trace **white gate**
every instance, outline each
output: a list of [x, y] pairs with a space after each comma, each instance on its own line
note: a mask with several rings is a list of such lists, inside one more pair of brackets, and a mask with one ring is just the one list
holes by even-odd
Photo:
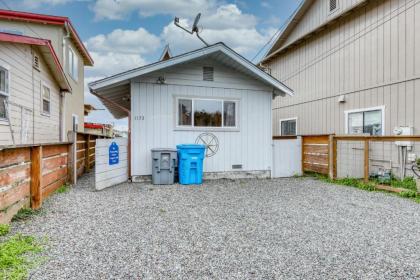
[[296, 139], [277, 139], [273, 140], [273, 170], [272, 174], [273, 178], [282, 177], [290, 177], [298, 175], [302, 175], [302, 141], [301, 137], [296, 137]]
[[95, 188], [99, 190], [128, 181], [128, 143], [128, 138], [115, 138], [113, 139], [96, 139], [95, 154]]

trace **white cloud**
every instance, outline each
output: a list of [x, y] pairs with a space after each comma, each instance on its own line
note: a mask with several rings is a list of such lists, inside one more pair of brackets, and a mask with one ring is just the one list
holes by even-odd
[[160, 46], [160, 39], [143, 28], [140, 28], [136, 30], [127, 30], [117, 29], [106, 35], [102, 34], [89, 38], [86, 42], [87, 47], [90, 51], [109, 52], [114, 52], [128, 54], [143, 54], [148, 53], [154, 50]]
[[59, 5], [63, 5], [72, 2], [88, 2], [91, 0], [23, 0], [22, 2], [23, 6], [31, 8], [37, 8], [43, 5], [53, 5], [51, 6]]
[[209, 28], [214, 29], [236, 28], [243, 29], [252, 28], [256, 26], [257, 22], [257, 18], [253, 15], [249, 14], [245, 14], [234, 4], [229, 4], [220, 6], [214, 11], [210, 11], [204, 12], [201, 19], [199, 25], [205, 26], [205, 29]]
[[163, 0], [159, 1], [151, 0], [97, 0], [92, 8], [95, 14], [96, 19], [104, 19], [119, 20], [135, 11], [142, 16], [150, 16], [158, 14], [162, 14], [182, 16], [190, 16], [199, 12], [204, 11], [215, 5], [215, 0]]
[[[261, 31], [257, 29], [257, 18], [252, 15], [242, 13], [240, 9], [234, 4], [223, 5], [216, 9], [213, 14], [203, 15], [202, 20], [199, 24], [204, 26], [200, 34], [208, 44], [213, 44], [219, 42], [223, 42], [236, 51], [251, 59], [259, 49], [262, 46], [267, 42], [275, 30], [269, 29]], [[178, 28], [173, 23], [169, 23], [164, 29], [161, 35], [163, 41], [170, 44], [171, 48], [177, 53], [192, 50], [203, 46], [203, 44], [195, 35], [193, 36]], [[192, 23], [190, 19], [181, 19], [180, 24], [184, 26], [191, 26]]]

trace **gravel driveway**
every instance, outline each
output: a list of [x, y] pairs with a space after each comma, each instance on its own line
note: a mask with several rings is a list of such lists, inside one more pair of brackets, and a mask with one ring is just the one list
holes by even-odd
[[242, 180], [238, 181], [221, 180], [208, 182], [201, 186], [154, 186], [147, 184], [124, 184], [98, 192], [93, 191], [93, 176], [85, 176], [69, 193], [55, 195], [44, 203], [44, 213], [27, 221], [13, 224], [13, 230], [48, 238], [47, 262], [32, 273], [32, 279], [239, 279], [420, 279], [420, 205], [408, 200], [382, 193], [372, 193], [348, 187], [335, 186], [311, 179]]

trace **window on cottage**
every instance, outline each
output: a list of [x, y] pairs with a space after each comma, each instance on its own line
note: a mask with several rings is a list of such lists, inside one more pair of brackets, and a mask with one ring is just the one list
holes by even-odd
[[214, 99], [201, 99], [191, 98], [193, 99], [180, 98], [178, 101], [178, 126], [203, 127], [208, 127], [221, 128], [225, 127], [229, 128], [233, 128], [237, 126], [236, 119], [237, 101]]
[[76, 54], [73, 49], [69, 47], [68, 50], [68, 72], [72, 78], [76, 81], [78, 80], [78, 58]]
[[281, 134], [283, 136], [293, 136], [297, 134], [296, 123], [297, 120], [295, 119], [288, 119], [286, 120], [280, 120]]
[[190, 126], [192, 123], [192, 100], [190, 99], [179, 99], [178, 102], [178, 125], [183, 126]]
[[42, 88], [42, 110], [43, 114], [45, 114], [49, 115], [51, 110], [50, 105], [50, 100], [51, 96], [50, 92], [50, 88], [46, 87], [48, 86], [43, 85]]
[[379, 135], [383, 135], [383, 130], [382, 117], [383, 111], [379, 109], [380, 110], [372, 110], [353, 112], [348, 113], [348, 134], [360, 134]]
[[6, 119], [8, 118], [7, 113], [7, 103], [9, 96], [9, 71], [5, 68], [0, 66], [0, 119]]

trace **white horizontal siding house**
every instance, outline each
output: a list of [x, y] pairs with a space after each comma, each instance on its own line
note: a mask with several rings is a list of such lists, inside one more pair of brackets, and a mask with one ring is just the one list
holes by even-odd
[[238, 177], [253, 176], [270, 177], [272, 164], [272, 136], [271, 109], [273, 96], [293, 95], [292, 90], [223, 44], [219, 43], [162, 61], [135, 69], [88, 84], [91, 92], [100, 98], [104, 104], [116, 118], [129, 117], [131, 134], [131, 176], [133, 181], [152, 174], [150, 149], [160, 147], [175, 148], [177, 144], [200, 142], [202, 137], [209, 144], [204, 165], [205, 177]]

